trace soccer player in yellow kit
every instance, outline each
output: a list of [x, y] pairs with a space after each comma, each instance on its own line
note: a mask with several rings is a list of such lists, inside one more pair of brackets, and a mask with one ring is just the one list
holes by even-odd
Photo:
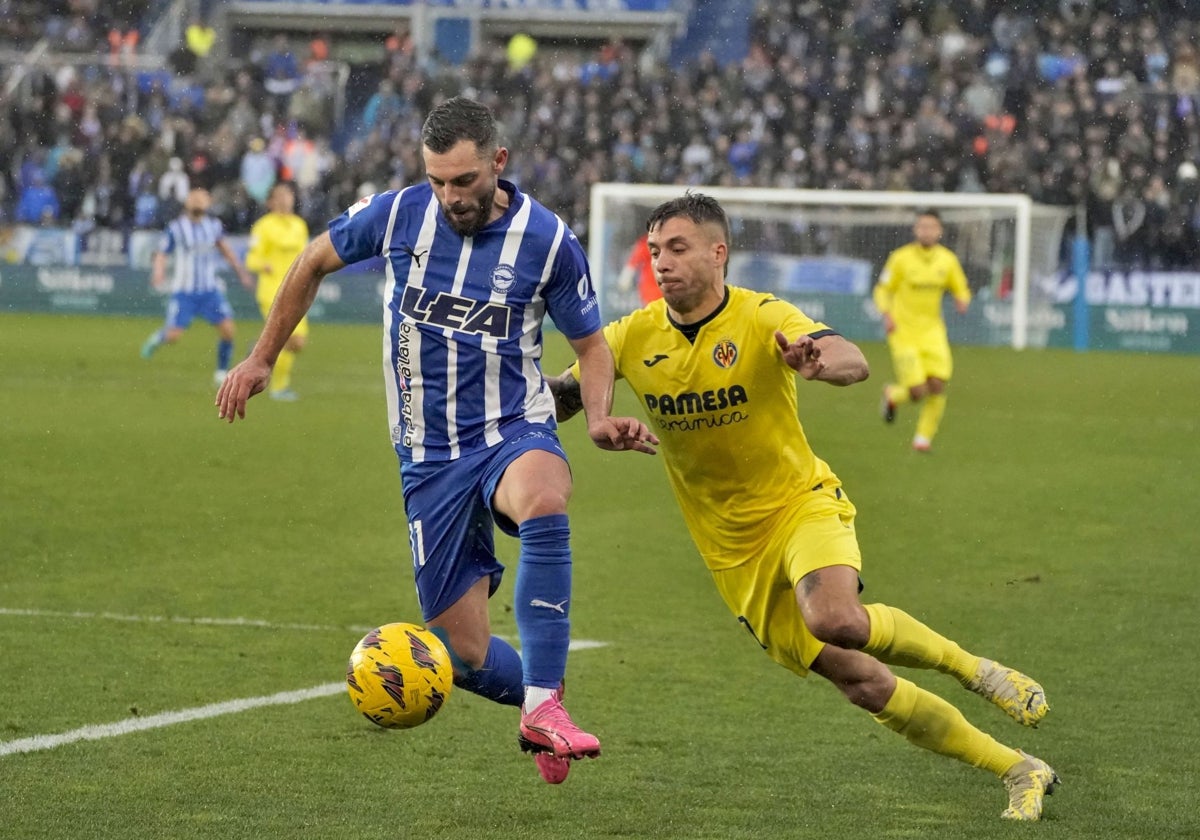
[[914, 225], [914, 241], [891, 252], [873, 292], [874, 301], [882, 316], [897, 383], [885, 385], [882, 412], [885, 422], [893, 423], [898, 405], [924, 400], [912, 444], [914, 451], [929, 452], [944, 413], [946, 401], [945, 388], [952, 374], [952, 358], [942, 311], [943, 296], [948, 292], [954, 297], [957, 311], [964, 314], [972, 298], [965, 274], [955, 254], [940, 243], [943, 227], [937, 211], [927, 210], [919, 214]]
[[[724, 284], [728, 257], [728, 224], [722, 207], [708, 196], [691, 193], [655, 208], [648, 221], [649, 244], [664, 297], [604, 328], [617, 372], [635, 392], [660, 440], [669, 480], [692, 538], [728, 607], [772, 659], [803, 677], [811, 670], [829, 680], [853, 703], [914, 744], [989, 771], [1002, 779], [1010, 796], [1005, 819], [1036, 820], [1058, 777], [1045, 762], [1002, 744], [970, 724], [954, 705], [894, 674], [887, 665], [934, 669], [953, 676], [966, 688], [989, 699], [1019, 723], [1034, 727], [1048, 711], [1042, 687], [1025, 675], [972, 654], [901, 610], [879, 603], [864, 605], [859, 600], [861, 559], [854, 526], [855, 510], [832, 469], [812, 452], [799, 420], [795, 376], [845, 386], [868, 378], [867, 362], [855, 344], [776, 297]], [[580, 391], [574, 367], [549, 381], [563, 421], [580, 409]]]
[[[309, 230], [303, 219], [294, 212], [296, 197], [295, 188], [290, 182], [282, 181], [276, 183], [269, 192], [266, 203], [269, 212], [252, 225], [245, 263], [248, 270], [257, 275], [256, 299], [265, 320], [287, 270], [309, 242]], [[306, 316], [301, 319], [278, 358], [272, 373], [268, 394], [272, 399], [294, 401], [298, 397], [290, 386], [295, 357], [305, 346], [309, 332], [308, 320]]]

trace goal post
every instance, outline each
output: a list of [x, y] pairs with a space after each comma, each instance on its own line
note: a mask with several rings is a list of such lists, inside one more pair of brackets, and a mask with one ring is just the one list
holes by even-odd
[[946, 318], [953, 342], [1014, 346], [1045, 346], [1058, 317], [1052, 303], [1063, 258], [1062, 237], [1070, 209], [1036, 204], [1025, 194], [1000, 194], [851, 191], [599, 183], [591, 188], [588, 252], [604, 318], [618, 318], [641, 304], [635, 289], [621, 288], [618, 281], [631, 249], [644, 230], [646, 217], [655, 206], [691, 190], [712, 196], [723, 205], [731, 225], [730, 282], [792, 299], [810, 316], [857, 340], [881, 339], [882, 333], [870, 292], [889, 252], [911, 240], [916, 211], [936, 209], [945, 224], [943, 242], [959, 256], [977, 302], [966, 316]]

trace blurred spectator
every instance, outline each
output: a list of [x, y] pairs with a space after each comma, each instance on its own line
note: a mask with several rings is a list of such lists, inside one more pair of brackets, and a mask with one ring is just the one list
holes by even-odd
[[243, 154], [236, 137], [227, 128], [219, 128], [211, 135], [209, 168], [208, 170], [209, 180], [218, 187], [227, 184], [231, 186], [239, 181], [241, 162]]
[[687, 182], [691, 184], [702, 185], [710, 182], [713, 169], [714, 158], [712, 146], [707, 143], [702, 133], [697, 132], [692, 135], [690, 142], [683, 150], [681, 154], [681, 164], [686, 175]]
[[306, 75], [291, 97], [286, 112], [287, 121], [312, 126], [328, 126], [331, 119], [329, 104], [321, 89], [319, 78]]
[[136, 28], [123, 29], [119, 27], [115, 27], [108, 32], [107, 38], [110, 49], [110, 63], [115, 64], [123, 63], [135, 53], [140, 39], [140, 34]]
[[1200, 92], [1200, 61], [1197, 57], [1196, 49], [1190, 43], [1184, 42], [1177, 45], [1171, 72], [1171, 86], [1175, 93], [1184, 96], [1193, 96]]
[[96, 180], [94, 184], [85, 194], [81, 209], [81, 217], [99, 227], [116, 228], [123, 228], [125, 222], [116, 181], [113, 176], [110, 160], [107, 155], [101, 155], [98, 160]]
[[1113, 264], [1115, 253], [1114, 204], [1118, 197], [1126, 188], [1119, 161], [1111, 157], [1103, 161], [1102, 165], [1095, 170], [1089, 180], [1090, 200], [1088, 210], [1089, 219], [1094, 225], [1094, 240], [1093, 263], [1101, 268], [1108, 268]]
[[58, 167], [52, 181], [54, 194], [58, 197], [61, 208], [60, 217], [63, 222], [71, 222], [79, 216], [82, 203], [88, 186], [83, 168], [83, 151], [72, 147], [60, 157]]
[[266, 143], [262, 138], [256, 137], [250, 140], [240, 165], [240, 182], [249, 196], [259, 205], [265, 205], [266, 198], [277, 179], [277, 163], [266, 151]]
[[509, 40], [506, 46], [506, 54], [509, 72], [519, 73], [532, 61], [537, 52], [537, 41], [525, 33], [515, 33]]
[[330, 36], [326, 33], [315, 33], [309, 44], [309, 62], [310, 68], [313, 63], [320, 63], [328, 61], [330, 57]]
[[1126, 268], [1144, 265], [1149, 255], [1147, 251], [1148, 232], [1145, 225], [1147, 218], [1147, 208], [1142, 196], [1132, 184], [1125, 188], [1112, 205], [1112, 225], [1115, 237], [1115, 262], [1118, 267]]
[[188, 50], [194, 57], [197, 62], [205, 60], [211, 53], [216, 41], [216, 33], [212, 26], [198, 16], [193, 16], [185, 30], [185, 44]]
[[95, 0], [95, 12], [100, 25], [107, 30], [110, 52], [117, 58], [133, 54], [140, 40], [140, 24], [150, 5], [150, 0]]
[[286, 101], [299, 85], [301, 76], [298, 62], [286, 35], [278, 34], [272, 40], [270, 49], [265, 53], [262, 59], [263, 85], [266, 92], [276, 97], [285, 109]]
[[178, 214], [191, 188], [190, 179], [184, 168], [183, 161], [178, 157], [170, 157], [167, 170], [159, 179], [157, 192], [159, 200], [164, 208], [164, 215], [173, 216]]
[[59, 218], [60, 208], [58, 197], [53, 187], [46, 182], [45, 175], [40, 167], [30, 172], [28, 183], [22, 187], [16, 209], [16, 221], [33, 225], [53, 225]]
[[737, 140], [729, 147], [728, 158], [732, 174], [737, 183], [748, 186], [756, 169], [756, 164], [759, 147], [759, 142], [752, 137], [748, 129], [742, 128], [737, 133]]
[[255, 108], [251, 101], [251, 96], [249, 92], [243, 90], [236, 93], [236, 97], [233, 104], [225, 114], [223, 124], [235, 137], [244, 139], [252, 136], [259, 131], [259, 110]]
[[65, 51], [84, 52], [94, 50], [96, 41], [95, 34], [85, 15], [75, 14], [54, 30], [57, 36], [53, 40], [54, 46]]
[[243, 184], [239, 181], [218, 190], [214, 195], [213, 212], [228, 230], [247, 232], [261, 213], [259, 205], [249, 194]]
[[395, 120], [402, 116], [404, 102], [396, 91], [394, 81], [389, 77], [385, 77], [380, 81], [377, 89], [368, 100], [362, 115], [362, 129], [367, 133], [377, 130], [381, 125], [389, 126]]

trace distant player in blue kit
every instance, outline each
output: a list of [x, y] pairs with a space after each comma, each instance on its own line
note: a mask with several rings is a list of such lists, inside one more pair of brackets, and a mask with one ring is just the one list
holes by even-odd
[[155, 289], [163, 289], [168, 259], [173, 256], [174, 268], [170, 297], [164, 326], [151, 334], [142, 345], [141, 355], [148, 360], [162, 344], [174, 344], [196, 316], [202, 317], [215, 326], [219, 335], [214, 380], [219, 386], [227, 374], [233, 350], [234, 327], [233, 312], [226, 296], [224, 283], [217, 275], [218, 256], [231, 266], [247, 289], [254, 289], [254, 281], [225, 240], [222, 222], [208, 214], [211, 203], [209, 192], [195, 188], [186, 196], [182, 214], [168, 224], [152, 259], [151, 282]]
[[[448, 645], [454, 665], [455, 684], [499, 703], [522, 707], [519, 740], [549, 784], [564, 781], [572, 759], [599, 755], [600, 740], [576, 726], [560, 702], [569, 640], [571, 561], [567, 504], [572, 488], [571, 473], [556, 433], [555, 402], [540, 368], [543, 317], [548, 313], [579, 355], [582, 399], [592, 441], [602, 449], [652, 452], [657, 440], [637, 418], [610, 416], [614, 372], [584, 251], [561, 219], [500, 177], [509, 151], [499, 145], [494, 117], [484, 105], [458, 96], [432, 110], [421, 131], [427, 183], [363, 198], [331, 223], [329, 231], [311, 242], [288, 272], [251, 355], [231, 371], [215, 398], [221, 419], [244, 418], [247, 400], [267, 387], [274, 362], [326, 275], [349, 264], [380, 255], [386, 259], [384, 373], [392, 441], [399, 460], [417, 590], [425, 623]], [[488, 600], [498, 587], [504, 567], [495, 559], [493, 525], [521, 540], [514, 596], [522, 653], [489, 632]]]

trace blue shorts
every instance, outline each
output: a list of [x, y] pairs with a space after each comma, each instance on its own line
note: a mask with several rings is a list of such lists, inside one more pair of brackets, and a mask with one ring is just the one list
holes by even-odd
[[195, 317], [202, 317], [211, 324], [216, 325], [233, 317], [233, 310], [224, 293], [220, 291], [193, 293], [180, 292], [172, 294], [167, 309], [166, 328], [187, 329]]
[[490, 576], [489, 598], [499, 586], [504, 569], [494, 552], [494, 527], [498, 525], [505, 534], [518, 536], [517, 525], [491, 509], [496, 487], [508, 466], [525, 452], [542, 449], [567, 460], [556, 434], [550, 427], [538, 426], [487, 450], [450, 461], [424, 462], [401, 462], [400, 469], [416, 587], [424, 621], [429, 621], [457, 602], [481, 577]]

